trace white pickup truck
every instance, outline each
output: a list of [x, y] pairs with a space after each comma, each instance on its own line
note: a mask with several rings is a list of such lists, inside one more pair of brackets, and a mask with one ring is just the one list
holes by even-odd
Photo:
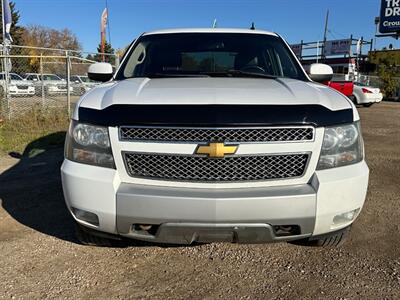
[[105, 82], [86, 93], [77, 103], [66, 139], [65, 158], [61, 169], [64, 194], [67, 206], [76, 222], [78, 238], [85, 244], [108, 245], [111, 239], [124, 237], [160, 243], [190, 244], [196, 242], [264, 243], [286, 241], [303, 245], [334, 246], [341, 244], [364, 205], [368, 184], [369, 170], [364, 159], [364, 148], [358, 113], [351, 101], [337, 91], [316, 82], [330, 80], [333, 70], [327, 65], [312, 65], [308, 76], [286, 42], [277, 34], [259, 30], [231, 29], [175, 29], [144, 33], [131, 45], [115, 74], [109, 64], [101, 63], [90, 66], [88, 75], [93, 80]]

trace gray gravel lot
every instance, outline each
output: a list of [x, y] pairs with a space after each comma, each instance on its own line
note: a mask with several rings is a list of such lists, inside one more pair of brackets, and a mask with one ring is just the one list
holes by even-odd
[[62, 149], [48, 149], [45, 153], [32, 158], [25, 157], [19, 161], [9, 158], [0, 158], [0, 299], [69, 298], [141, 298], [212, 299], [216, 298], [311, 299], [400, 299], [400, 103], [384, 103], [367, 108], [360, 108], [368, 164], [371, 170], [370, 185], [365, 207], [354, 226], [348, 242], [340, 248], [308, 248], [285, 244], [253, 245], [215, 244], [187, 247], [172, 247], [168, 248], [132, 242], [124, 248], [106, 248], [86, 247], [78, 244], [74, 237], [72, 220], [64, 206], [60, 180], [59, 169], [62, 159]]

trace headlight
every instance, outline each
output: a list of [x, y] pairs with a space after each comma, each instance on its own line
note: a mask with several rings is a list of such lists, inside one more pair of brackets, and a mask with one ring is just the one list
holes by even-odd
[[354, 122], [356, 123], [332, 127], [326, 127], [321, 152], [317, 168], [317, 170], [321, 170], [353, 164], [360, 162], [363, 158], [363, 144], [359, 122]]
[[115, 166], [109, 139], [108, 129], [105, 127], [79, 123], [72, 119], [66, 139], [65, 152], [65, 157], [72, 161], [109, 168], [115, 168]]

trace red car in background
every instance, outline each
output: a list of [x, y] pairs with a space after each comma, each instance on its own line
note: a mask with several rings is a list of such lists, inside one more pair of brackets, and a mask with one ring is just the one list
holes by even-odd
[[327, 85], [330, 87], [340, 92], [346, 96], [350, 98], [354, 97], [353, 96], [354, 83], [351, 81], [339, 81], [333, 80], [331, 81], [323, 83]]

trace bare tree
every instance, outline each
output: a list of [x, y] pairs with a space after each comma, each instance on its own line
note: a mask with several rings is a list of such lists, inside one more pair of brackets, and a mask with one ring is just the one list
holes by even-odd
[[58, 30], [38, 25], [31, 25], [25, 28], [23, 37], [25, 45], [30, 46], [37, 47], [56, 48], [72, 50], [76, 50], [78, 51], [82, 49], [81, 45], [78, 40], [77, 36], [68, 29]]
[[[68, 29], [58, 30], [38, 25], [31, 25], [26, 27], [23, 33], [23, 43], [25, 46], [36, 47], [50, 48], [70, 50], [81, 51], [82, 49], [81, 45], [78, 40], [77, 36]], [[38, 72], [40, 68], [40, 55], [49, 56], [55, 56], [64, 55], [64, 53], [59, 51], [48, 51], [34, 48], [30, 48], [23, 51], [30, 56], [33, 56], [28, 59], [28, 64], [26, 67], [29, 71]], [[60, 60], [61, 59], [54, 59], [46, 58], [43, 62], [44, 72], [48, 72], [62, 74], [65, 72], [65, 68]], [[74, 53], [75, 56], [80, 56], [80, 53]]]

